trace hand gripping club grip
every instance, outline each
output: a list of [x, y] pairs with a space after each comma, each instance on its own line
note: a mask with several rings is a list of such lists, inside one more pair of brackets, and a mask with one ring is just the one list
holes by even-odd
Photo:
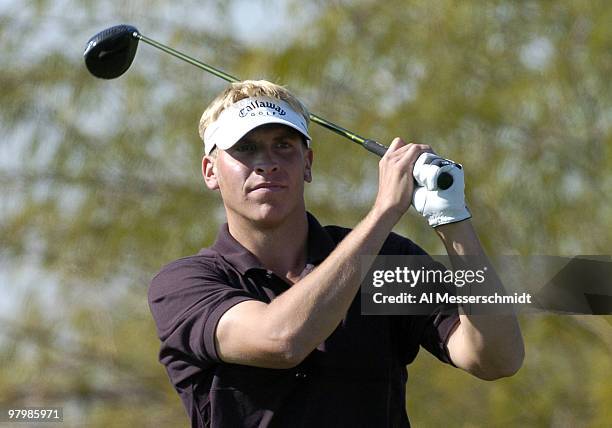
[[454, 168], [461, 168], [461, 165], [447, 159], [442, 158], [432, 153], [422, 153], [414, 164], [413, 173], [414, 178], [417, 184], [426, 188], [431, 191], [438, 190], [445, 190], [451, 187], [454, 181], [449, 169]]
[[[441, 166], [453, 164], [461, 168], [460, 165], [432, 154], [423, 153], [416, 161], [413, 173], [415, 180], [419, 186], [426, 186], [430, 190], [445, 190], [451, 187], [453, 183], [453, 178], [451, 174], [445, 171], [440, 170]], [[374, 140], [366, 139], [363, 143], [363, 147], [369, 151], [381, 157], [385, 154], [388, 148]]]

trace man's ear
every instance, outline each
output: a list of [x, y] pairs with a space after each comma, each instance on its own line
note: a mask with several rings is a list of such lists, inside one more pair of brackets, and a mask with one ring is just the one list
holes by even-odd
[[313, 155], [313, 151], [310, 149], [308, 149], [305, 155], [305, 163], [304, 176], [304, 180], [309, 183], [312, 181], [312, 171]]
[[216, 166], [216, 160], [213, 156], [207, 155], [202, 158], [202, 174], [207, 187], [211, 190], [218, 190], [219, 188]]

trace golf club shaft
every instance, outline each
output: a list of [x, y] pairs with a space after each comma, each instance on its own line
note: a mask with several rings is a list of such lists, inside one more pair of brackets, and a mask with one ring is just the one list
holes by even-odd
[[[182, 53], [172, 48], [147, 37], [135, 31], [132, 35], [142, 41], [171, 55], [197, 67], [231, 83], [240, 81], [239, 79], [220, 70]], [[385, 146], [373, 140], [364, 138], [323, 118], [312, 113], [309, 113], [310, 120], [317, 124], [334, 132], [360, 145], [370, 152], [382, 157], [388, 148]]]
[[224, 72], [186, 55], [172, 48], [147, 37], [134, 31], [133, 36], [144, 42], [165, 52], [210, 73], [231, 83], [240, 81], [239, 79]]

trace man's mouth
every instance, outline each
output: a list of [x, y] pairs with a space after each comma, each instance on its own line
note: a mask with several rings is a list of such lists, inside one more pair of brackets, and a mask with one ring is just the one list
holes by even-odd
[[251, 188], [250, 192], [256, 191], [265, 192], [272, 192], [284, 190], [287, 186], [283, 185], [279, 183], [269, 182], [264, 182], [266, 183], [261, 183]]

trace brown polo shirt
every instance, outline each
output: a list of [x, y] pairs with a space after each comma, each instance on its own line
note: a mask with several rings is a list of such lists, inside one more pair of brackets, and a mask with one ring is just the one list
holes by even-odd
[[[160, 359], [185, 406], [193, 427], [409, 427], [405, 407], [406, 365], [413, 361], [421, 345], [443, 362], [450, 363], [445, 343], [452, 328], [459, 319], [455, 309], [450, 308], [425, 316], [361, 316], [359, 295], [355, 298], [345, 317], [333, 333], [298, 366], [291, 369], [269, 369], [223, 363], [217, 354], [214, 338], [216, 326], [223, 313], [236, 304], [251, 299], [268, 302], [289, 288], [290, 284], [263, 267], [255, 257], [231, 236], [226, 223], [221, 228], [214, 246], [202, 250], [196, 255], [179, 259], [165, 266], [153, 279], [149, 291], [149, 303], [161, 342]], [[312, 215], [308, 214], [307, 263], [317, 266], [351, 230], [335, 226], [322, 227]], [[387, 239], [380, 254], [425, 255], [424, 251], [408, 239], [393, 233]]]

